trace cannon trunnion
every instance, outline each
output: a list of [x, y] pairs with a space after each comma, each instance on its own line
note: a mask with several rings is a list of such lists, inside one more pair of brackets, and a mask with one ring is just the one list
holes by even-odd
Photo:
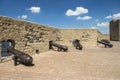
[[14, 54], [14, 58], [13, 58], [15, 66], [16, 64], [17, 66], [18, 62], [23, 64], [26, 65], [31, 65], [33, 61], [33, 59], [30, 55], [26, 54], [25, 53], [20, 51], [13, 48], [8, 48], [7, 50], [13, 54]]

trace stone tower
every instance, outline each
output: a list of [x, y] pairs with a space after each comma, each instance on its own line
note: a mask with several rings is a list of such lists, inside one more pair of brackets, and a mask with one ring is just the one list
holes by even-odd
[[115, 41], [120, 41], [120, 19], [116, 20], [114, 20], [110, 21], [110, 40]]

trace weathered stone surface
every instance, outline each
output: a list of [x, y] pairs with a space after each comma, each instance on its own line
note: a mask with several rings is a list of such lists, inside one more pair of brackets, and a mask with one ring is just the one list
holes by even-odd
[[114, 20], [110, 21], [110, 28], [109, 26], [110, 32], [110, 40], [115, 41], [120, 41], [120, 19], [116, 20]]
[[72, 41], [75, 39], [79, 39], [81, 41], [80, 43], [84, 46], [82, 47], [86, 47], [97, 46], [97, 37], [98, 39], [99, 35], [101, 35], [97, 29], [60, 29], [51, 27], [38, 24], [25, 21], [18, 20], [11, 18], [0, 16], [0, 41], [7, 40], [14, 40], [16, 44], [15, 43], [15, 48], [19, 50], [24, 51], [24, 52], [32, 55], [32, 54], [36, 54], [35, 53], [36, 48], [38, 51], [39, 49], [39, 53], [46, 51], [50, 48], [48, 48], [49, 46], [49, 41], [52, 40], [57, 41], [55, 42], [60, 43], [69, 47], [73, 46], [72, 45]]
[[55, 38], [57, 33], [57, 29], [55, 28], [49, 27], [42, 25], [41, 25], [34, 23], [23, 21], [18, 20], [6, 17], [1, 16], [0, 19], [0, 41], [6, 40], [10, 39], [15, 41], [16, 45], [15, 43], [15, 48], [18, 48], [16, 49], [24, 51], [29, 54], [34, 54], [35, 47], [36, 48], [40, 49], [40, 52], [43, 52], [48, 50], [47, 46], [49, 45], [46, 45], [50, 39], [54, 39]]
[[79, 39], [81, 44], [85, 47], [87, 47], [96, 46], [97, 44], [97, 38], [99, 34], [97, 29], [60, 29], [61, 35], [60, 39], [63, 40], [58, 42], [63, 42], [67, 45], [72, 46], [72, 41], [75, 39]]

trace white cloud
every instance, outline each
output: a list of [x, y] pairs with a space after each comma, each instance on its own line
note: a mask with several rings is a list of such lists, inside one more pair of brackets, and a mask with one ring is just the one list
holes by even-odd
[[97, 27], [93, 26], [89, 28], [93, 29], [99, 29]]
[[24, 19], [25, 19], [29, 16], [25, 15], [20, 15], [22, 16], [17, 16], [17, 18]]
[[113, 17], [110, 15], [108, 16], [104, 17], [108, 19], [109, 19]]
[[66, 13], [67, 16], [69, 16], [73, 15], [73, 10], [69, 9], [68, 9]]
[[22, 15], [21, 17], [22, 19], [26, 19], [27, 17], [27, 15]]
[[33, 13], [40, 13], [40, 7], [36, 7], [34, 6], [28, 9], [29, 10]]
[[105, 17], [105, 18], [110, 19], [120, 19], [120, 13], [118, 13], [116, 14], [110, 15]]
[[88, 20], [93, 18], [90, 16], [79, 17], [81, 16], [77, 17], [77, 20]]
[[120, 13], [116, 13], [118, 14], [113, 14], [113, 19], [120, 19]]
[[88, 9], [87, 9], [83, 7], [76, 7], [76, 10], [75, 11], [70, 9], [67, 10], [66, 13], [67, 16], [77, 16], [81, 14], [85, 14], [88, 13]]
[[97, 26], [102, 27], [109, 27], [109, 22], [104, 22], [100, 23], [97, 23]]

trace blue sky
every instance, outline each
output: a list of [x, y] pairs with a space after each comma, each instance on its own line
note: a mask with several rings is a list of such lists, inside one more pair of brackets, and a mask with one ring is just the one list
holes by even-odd
[[111, 21], [113, 19], [120, 19], [120, 0], [0, 0], [0, 15], [2, 16], [6, 16], [22, 20], [24, 20], [37, 23], [55, 27], [60, 28], [96, 28], [101, 32], [107, 34], [109, 33], [109, 21]]

